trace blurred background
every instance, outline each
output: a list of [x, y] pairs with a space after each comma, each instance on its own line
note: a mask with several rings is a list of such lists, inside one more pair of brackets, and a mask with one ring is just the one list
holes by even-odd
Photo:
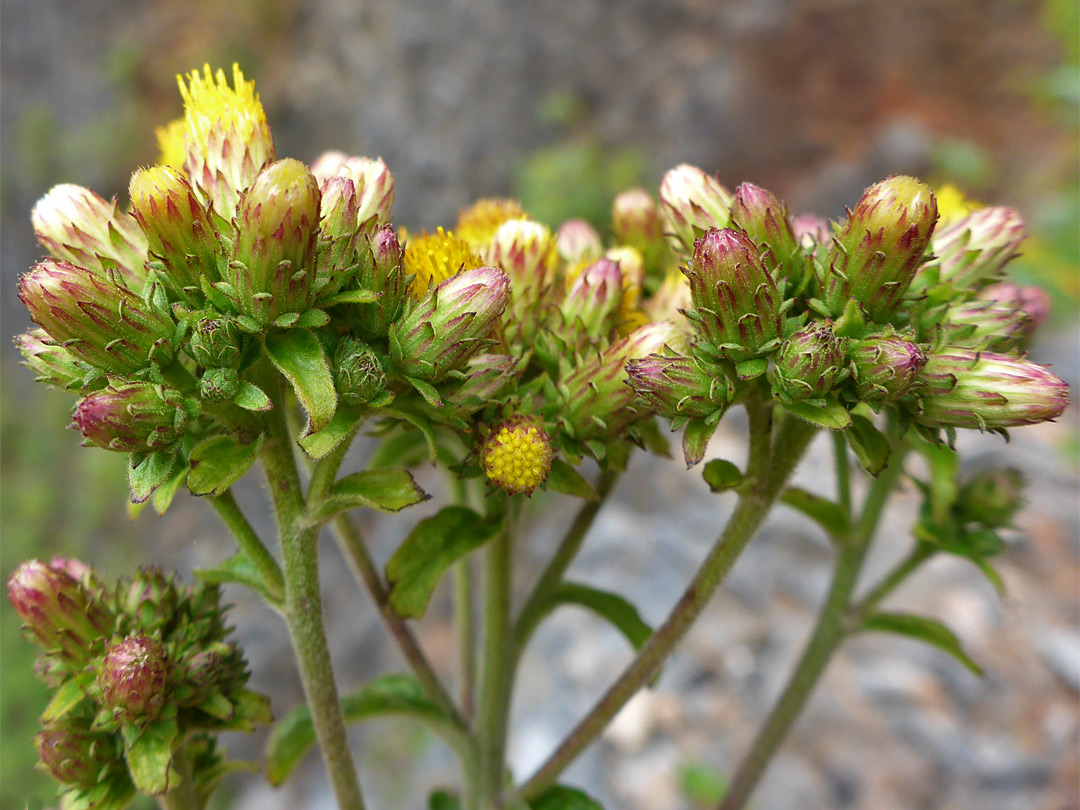
[[[0, 268], [2, 272], [0, 386], [0, 571], [6, 577], [22, 558], [65, 553], [87, 558], [111, 575], [129, 572], [134, 560], [157, 562], [188, 573], [229, 555], [230, 546], [204, 504], [181, 497], [166, 517], [127, 518], [122, 459], [79, 448], [67, 425], [68, 397], [32, 384], [9, 339], [29, 325], [14, 292], [17, 277], [40, 256], [29, 223], [30, 207], [56, 182], [72, 182], [124, 199], [131, 170], [157, 160], [153, 129], [181, 114], [176, 73], [237, 62], [257, 82], [280, 155], [311, 160], [328, 148], [384, 158], [396, 177], [395, 223], [415, 229], [454, 224], [457, 210], [479, 196], [516, 195], [533, 216], [550, 224], [581, 216], [605, 229], [612, 194], [634, 184], [655, 190], [663, 171], [683, 161], [717, 172], [729, 188], [749, 179], [776, 192], [795, 211], [838, 217], [870, 183], [896, 172], [956, 184], [972, 198], [1021, 209], [1033, 233], [1012, 276], [1050, 291], [1056, 313], [1031, 352], [1074, 386], [1078, 384], [1080, 17], [1075, 0], [540, 0], [526, 4], [486, 0], [185, 0], [110, 1], [2, 0], [0, 35]], [[967, 436], [963, 447], [972, 466], [1006, 463], [1021, 467], [1031, 482], [1029, 501], [1001, 565], [1008, 589], [1004, 599], [959, 560], [939, 560], [896, 598], [946, 619], [989, 673], [980, 681], [935, 651], [889, 639], [859, 640], [845, 647], [759, 792], [758, 808], [1077, 809], [1080, 666], [1080, 526], [1076, 501], [1080, 452], [1075, 404], [1059, 422], [1016, 431], [1010, 446], [995, 437]], [[631, 704], [612, 731], [566, 775], [615, 809], [709, 808], [785, 678], [827, 584], [830, 554], [824, 539], [780, 509], [655, 689]], [[676, 462], [638, 460], [598, 525], [577, 570], [582, 577], [635, 594], [647, 620], [662, 621], [731, 505]], [[540, 762], [630, 656], [616, 636], [590, 618], [560, 614], [536, 638], [515, 703], [512, 763], [522, 776]], [[0, 808], [48, 807], [52, 787], [33, 768], [32, 738], [45, 695], [31, 675], [32, 654], [5, 599], [0, 607], [2, 655]], [[354, 733], [376, 808], [419, 807], [427, 790], [454, 777], [452, 756], [418, 726], [378, 722]], [[345, 687], [402, 665], [329, 545], [324, 560], [330, 630]], [[253, 685], [272, 694], [279, 716], [300, 696], [282, 624], [243, 592], [230, 590], [234, 621], [255, 670]], [[317, 761], [278, 793], [250, 778], [229, 781], [220, 807], [330, 807]], [[417, 630], [442, 671], [454, 671], [448, 600], [445, 593]], [[915, 500], [901, 496], [870, 567], [879, 571], [902, 554]], [[560, 518], [538, 527], [520, 574], [528, 582], [556, 538]], [[375, 553], [384, 560], [417, 513], [370, 526]], [[718, 433], [714, 451], [739, 457], [739, 425]], [[229, 738], [235, 755], [259, 758], [260, 737]], [[241, 502], [264, 512], [258, 480], [241, 484]], [[828, 478], [828, 463], [810, 461], [801, 474], [814, 486]]]

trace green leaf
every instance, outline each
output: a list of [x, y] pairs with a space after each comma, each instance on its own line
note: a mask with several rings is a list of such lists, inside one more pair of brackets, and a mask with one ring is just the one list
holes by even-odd
[[122, 734], [125, 744], [125, 752], [131, 777], [138, 791], [151, 795], [160, 795], [167, 791], [171, 783], [179, 779], [179, 775], [170, 767], [172, 762], [172, 747], [178, 736], [178, 727], [175, 720], [159, 720], [142, 728], [131, 725], [122, 726]]
[[687, 423], [683, 438], [683, 451], [688, 470], [702, 460], [706, 451], [708, 443], [716, 429], [716, 424], [709, 424], [701, 419], [694, 419]]
[[339, 407], [334, 417], [328, 425], [321, 430], [304, 436], [299, 439], [299, 444], [309, 458], [316, 460], [323, 458], [342, 442], [353, 434], [361, 418], [357, 412], [344, 407]]
[[635, 650], [639, 650], [652, 635], [653, 630], [641, 617], [635, 606], [625, 598], [612, 592], [573, 582], [562, 582], [552, 593], [550, 598], [551, 604], [548, 612], [560, 605], [577, 605], [585, 608], [610, 622], [614, 627], [620, 631]]
[[50, 701], [40, 719], [42, 724], [46, 724], [65, 715], [81, 702], [86, 696], [86, 688], [95, 679], [92, 672], [87, 671], [78, 674], [68, 680], [61, 685]]
[[957, 473], [958, 469], [958, 456], [956, 451], [945, 445], [926, 443], [920, 446], [921, 452], [928, 462], [930, 473], [929, 485], [931, 506], [934, 522], [939, 526], [944, 526], [950, 521], [951, 511], [958, 495]]
[[285, 596], [276, 585], [265, 580], [256, 565], [244, 551], [240, 550], [234, 555], [213, 568], [198, 569], [193, 572], [202, 581], [212, 584], [236, 583], [252, 588], [258, 592], [272, 604], [280, 604]]
[[826, 498], [811, 493], [801, 488], [792, 487], [785, 490], [782, 494], [780, 500], [784, 503], [801, 512], [816, 522], [833, 538], [843, 538], [850, 529], [849, 519], [842, 508], [834, 502]]
[[681, 793], [696, 806], [714, 807], [722, 800], [728, 789], [727, 780], [720, 774], [711, 768], [699, 763], [688, 763], [680, 769], [679, 778]]
[[255, 461], [262, 442], [261, 434], [252, 444], [242, 444], [229, 435], [219, 435], [204, 440], [194, 447], [190, 454], [190, 469], [187, 480], [189, 490], [195, 495], [221, 495], [245, 475]]
[[858, 415], [851, 415], [851, 424], [845, 432], [848, 442], [859, 461], [869, 474], [875, 477], [886, 467], [891, 448], [889, 441], [885, 435], [875, 427], [869, 419]]
[[750, 380], [760, 376], [768, 369], [768, 358], [756, 358], [737, 363], [735, 367], [736, 375], [739, 380]]
[[892, 633], [924, 641], [951, 655], [976, 675], [982, 675], [982, 669], [964, 652], [956, 635], [948, 628], [937, 620], [912, 614], [879, 612], [867, 616], [862, 623], [862, 630]]
[[152, 495], [155, 490], [170, 478], [176, 458], [176, 454], [165, 451], [158, 451], [144, 455], [138, 454], [131, 454], [128, 466], [128, 478], [132, 503], [143, 503]]
[[439, 394], [435, 387], [425, 380], [416, 377], [406, 376], [405, 378], [416, 391], [424, 398], [427, 403], [433, 407], [439, 408], [443, 408], [443, 403]]
[[159, 487], [154, 493], [151, 500], [152, 505], [156, 513], [161, 517], [165, 514], [176, 494], [183, 485], [189, 468], [188, 461], [182, 460], [170, 479]]
[[702, 473], [703, 478], [713, 492], [724, 492], [735, 488], [742, 484], [744, 477], [742, 471], [732, 462], [722, 459], [713, 459], [704, 466]]
[[127, 773], [121, 772], [104, 781], [87, 788], [70, 787], [64, 791], [60, 805], [66, 810], [127, 810], [136, 796], [136, 791]]
[[382, 438], [378, 446], [370, 458], [367, 465], [369, 469], [400, 466], [409, 467], [418, 465], [428, 459], [428, 450], [427, 439], [424, 433], [419, 430], [412, 429], [397, 432], [387, 438]]
[[390, 585], [390, 602], [399, 615], [409, 618], [418, 618], [424, 615], [432, 594], [446, 570], [453, 562], [480, 546], [496, 534], [502, 528], [499, 522], [485, 520], [473, 510], [460, 506], [451, 506], [443, 509], [433, 517], [420, 521], [386, 564], [387, 581]]
[[344, 511], [364, 507], [386, 512], [395, 512], [426, 500], [430, 497], [416, 483], [411, 473], [402, 468], [385, 468], [356, 472], [336, 482], [330, 495], [313, 509], [313, 519], [325, 521]]
[[[427, 698], [420, 684], [412, 677], [396, 674], [379, 677], [343, 697], [342, 708], [348, 724], [387, 714], [410, 716], [425, 722], [460, 752], [469, 746], [463, 734], [441, 708]], [[271, 785], [278, 786], [284, 782], [315, 743], [315, 733], [307, 704], [301, 704], [284, 716], [272, 732], [267, 747], [266, 776]]]
[[329, 316], [322, 309], [310, 309], [300, 314], [294, 326], [309, 329], [317, 329], [326, 325], [329, 321]]
[[308, 414], [308, 424], [304, 435], [319, 431], [329, 424], [336, 411], [337, 397], [328, 361], [322, 346], [314, 334], [302, 329], [293, 329], [286, 331], [268, 333], [265, 339], [267, 354], [274, 365], [292, 385], [298, 399]]
[[460, 798], [455, 794], [449, 791], [443, 789], [439, 789], [431, 793], [428, 800], [428, 810], [462, 810]]
[[848, 427], [851, 421], [849, 413], [843, 406], [836, 402], [829, 402], [823, 407], [817, 407], [804, 402], [783, 403], [785, 409], [800, 418], [831, 430], [842, 430]]
[[554, 785], [530, 803], [531, 810], [604, 810], [602, 806], [584, 792], [578, 789], [560, 785]]
[[272, 403], [268, 396], [258, 387], [248, 382], [242, 382], [239, 393], [232, 400], [234, 404], [246, 410], [257, 412], [263, 412], [272, 410]]
[[320, 307], [328, 307], [344, 303], [361, 304], [368, 304], [376, 302], [381, 296], [381, 293], [364, 289], [349, 290], [351, 291], [342, 292], [321, 300], [318, 302]]
[[546, 489], [586, 500], [598, 500], [599, 496], [585, 478], [573, 467], [561, 459], [555, 458], [552, 462], [548, 477], [544, 485]]

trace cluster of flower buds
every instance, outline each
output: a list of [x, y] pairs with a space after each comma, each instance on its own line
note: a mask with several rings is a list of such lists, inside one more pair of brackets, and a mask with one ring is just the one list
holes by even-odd
[[[104, 803], [106, 797], [129, 801], [135, 792], [162, 794], [168, 789], [170, 764], [180, 747], [224, 729], [247, 730], [270, 719], [267, 699], [245, 688], [249, 674], [240, 649], [228, 641], [219, 586], [202, 584], [187, 587], [155, 568], [146, 568], [108, 588], [85, 563], [58, 557], [48, 564], [34, 559], [23, 563], [8, 579], [8, 596], [30, 639], [42, 650], [38, 673], [57, 696], [42, 718], [43, 729], [35, 740], [43, 769], [60, 783], [66, 806], [127, 806]], [[206, 772], [193, 777], [214, 781], [224, 760], [218, 755], [205, 760]], [[153, 747], [138, 740], [157, 740]]]

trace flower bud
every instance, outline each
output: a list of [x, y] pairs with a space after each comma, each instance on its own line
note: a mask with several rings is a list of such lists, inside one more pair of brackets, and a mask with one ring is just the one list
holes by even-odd
[[385, 390], [386, 381], [384, 371], [377, 357], [370, 347], [354, 338], [346, 337], [339, 342], [335, 352], [335, 367], [334, 378], [337, 391], [346, 404], [357, 407], [367, 404]]
[[775, 263], [782, 264], [789, 263], [799, 250], [799, 243], [789, 220], [786, 206], [774, 195], [765, 189], [750, 183], [744, 183], [736, 188], [730, 213], [732, 224], [743, 230], [758, 246], [769, 250]]
[[834, 334], [831, 321], [813, 321], [808, 325], [793, 334], [782, 344], [776, 357], [771, 379], [774, 392], [781, 400], [796, 401], [810, 399], [819, 399], [827, 395], [847, 374], [845, 366], [845, 342]]
[[[1028, 235], [1023, 220], [1018, 211], [1005, 207], [988, 207], [979, 209], [935, 232], [930, 247], [936, 259], [940, 282], [950, 282], [956, 290], [974, 290], [986, 283], [997, 279], [1006, 263], [1017, 255], [1019, 246]], [[925, 276], [921, 273], [915, 287], [924, 286]]]
[[204, 400], [212, 404], [224, 402], [233, 400], [239, 393], [241, 389], [241, 382], [238, 371], [232, 368], [212, 368], [205, 371], [199, 382], [199, 393]]
[[528, 219], [527, 215], [518, 200], [507, 198], [481, 198], [459, 212], [454, 232], [476, 251], [482, 251], [492, 239], [498, 228], [505, 222], [512, 219]]
[[932, 427], [995, 429], [1034, 424], [1055, 419], [1064, 411], [1069, 401], [1067, 384], [1042, 366], [1019, 358], [961, 348], [947, 348], [931, 354], [919, 378], [921, 386], [921, 410], [913, 416], [916, 421]]
[[350, 316], [357, 331], [365, 339], [376, 341], [385, 339], [390, 325], [400, 317], [409, 295], [408, 277], [404, 265], [405, 254], [392, 227], [388, 225], [377, 230], [370, 240], [370, 248], [373, 258], [371, 262], [362, 264], [357, 277], [357, 282], [361, 288], [380, 293], [379, 299], [373, 303], [358, 305], [350, 309]]
[[981, 472], [967, 482], [960, 492], [957, 501], [960, 507], [962, 519], [978, 523], [992, 529], [1008, 526], [1023, 504], [1023, 490], [1026, 482], [1022, 473], [1014, 468], [1001, 468]]
[[[69, 352], [54, 341], [43, 330], [36, 328], [16, 337], [16, 345], [24, 359], [24, 364], [36, 374], [35, 380], [62, 389], [78, 390], [86, 386], [85, 380], [91, 368], [80, 362]], [[100, 379], [98, 385], [104, 384], [104, 380]]]
[[612, 208], [612, 229], [617, 239], [621, 242], [637, 245], [659, 239], [662, 235], [662, 226], [659, 206], [645, 189], [637, 188], [622, 192], [615, 197]]
[[923, 260], [938, 216], [935, 198], [929, 187], [914, 178], [903, 176], [893, 176], [867, 189], [851, 213], [831, 252], [825, 287], [825, 302], [834, 316], [841, 315], [849, 298], [857, 300], [871, 320], [883, 320], [891, 314], [910, 285]]
[[855, 390], [858, 400], [865, 402], [882, 402], [895, 400], [903, 396], [911, 390], [927, 360], [926, 352], [917, 344], [894, 335], [878, 335], [849, 344], [849, 355], [854, 373]]
[[73, 428], [78, 429], [89, 443], [113, 451], [135, 453], [174, 448], [184, 435], [186, 416], [181, 397], [178, 393], [162, 386], [146, 383], [130, 383], [106, 388], [89, 394], [80, 401], [73, 415]]
[[32, 222], [38, 241], [54, 258], [66, 261], [102, 276], [114, 266], [127, 286], [138, 294], [146, 285], [147, 238], [131, 214], [120, 211], [116, 201], [108, 202], [89, 190], [71, 183], [54, 186], [36, 205], [32, 212]]
[[948, 342], [950, 346], [1005, 351], [1019, 347], [1026, 335], [1030, 333], [1030, 318], [1023, 310], [1001, 305], [991, 301], [968, 301], [950, 307], [945, 314], [944, 327], [948, 333]]
[[503, 271], [492, 267], [482, 267], [455, 275], [432, 289], [420, 300], [410, 306], [403, 318], [391, 326], [389, 334], [391, 355], [395, 364], [407, 375], [435, 382], [446, 378], [449, 372], [462, 366], [491, 343], [491, 336], [506, 307], [509, 298], [510, 280]]
[[168, 695], [172, 669], [167, 652], [161, 643], [146, 635], [138, 634], [110, 642], [106, 648], [104, 659], [98, 672], [98, 684], [102, 694], [102, 702], [124, 723], [155, 720], [160, 714]]
[[162, 628], [165, 623], [172, 621], [180, 598], [180, 589], [175, 578], [165, 573], [160, 567], [151, 565], [140, 567], [124, 591], [120, 592], [122, 614], [134, 620], [140, 630], [150, 632]]
[[707, 370], [695, 358], [654, 354], [627, 364], [628, 384], [649, 409], [669, 419], [680, 418], [703, 418], [726, 406], [733, 396], [734, 390], [730, 380], [719, 370]]
[[470, 359], [464, 370], [467, 376], [460, 387], [444, 399], [453, 414], [464, 417], [474, 412], [503, 393], [515, 377], [519, 360], [515, 357], [499, 354], [481, 354]]
[[546, 480], [551, 467], [552, 453], [550, 438], [544, 429], [540, 418], [516, 417], [494, 427], [480, 451], [481, 464], [487, 479], [493, 484], [509, 494], [530, 494]]
[[190, 301], [196, 301], [203, 276], [212, 283], [220, 280], [219, 263], [225, 256], [225, 249], [208, 211], [198, 199], [193, 188], [181, 172], [167, 166], [157, 166], [138, 170], [132, 177], [129, 188], [134, 216], [147, 236], [150, 253], [164, 264], [166, 280], [174, 294], [187, 296]]
[[227, 695], [243, 686], [247, 679], [246, 663], [240, 650], [235, 643], [216, 642], [212, 642], [180, 663], [174, 675], [175, 682], [174, 695], [181, 690], [188, 694], [182, 701], [183, 705], [197, 705], [205, 700], [211, 693], [216, 692]]
[[582, 219], [573, 219], [565, 222], [559, 227], [555, 237], [557, 253], [562, 260], [569, 264], [576, 264], [593, 261], [603, 255], [603, 245], [600, 235], [590, 223]]
[[238, 369], [243, 351], [245, 339], [243, 333], [233, 319], [226, 316], [212, 315], [200, 319], [194, 324], [186, 351], [203, 368], [223, 368]]
[[382, 160], [363, 157], [349, 157], [339, 152], [329, 152], [320, 157], [312, 166], [312, 172], [325, 193], [329, 181], [336, 177], [347, 178], [353, 186], [356, 208], [353, 229], [363, 226], [366, 233], [372, 233], [378, 226], [387, 224], [391, 218], [391, 210], [394, 198], [394, 177]]
[[244, 196], [237, 214], [238, 234], [235, 251], [236, 262], [230, 269], [240, 310], [265, 327], [282, 314], [305, 311], [309, 303], [309, 292], [315, 271], [313, 259], [319, 220], [320, 192], [315, 178], [304, 164], [292, 159], [284, 159], [269, 166], [261, 173]]
[[275, 154], [273, 142], [262, 105], [254, 89], [254, 82], [246, 81], [238, 66], [233, 64], [233, 88], [229, 87], [223, 69], [212, 74], [209, 65], [205, 65], [203, 75], [193, 70], [188, 76], [186, 85], [182, 77], [177, 78], [184, 102], [187, 154], [185, 166], [187, 176], [213, 206], [216, 213], [227, 220], [233, 218], [242, 193], [251, 186], [259, 172], [274, 160]]
[[622, 274], [618, 263], [605, 258], [598, 260], [586, 268], [571, 286], [560, 306], [565, 323], [571, 332], [582, 332], [586, 337], [595, 339], [606, 335], [611, 331], [614, 317], [620, 306], [623, 296]]
[[766, 353], [776, 347], [780, 334], [780, 316], [781, 296], [774, 280], [761, 262], [759, 249], [746, 235], [728, 228], [721, 230], [712, 228], [695, 242], [693, 256], [688, 267], [684, 271], [688, 279], [694, 308], [688, 315], [695, 323], [699, 334], [713, 344], [719, 356], [738, 362]]
[[692, 254], [699, 234], [712, 228], [722, 229], [728, 225], [732, 198], [731, 193], [714, 177], [693, 166], [683, 164], [665, 173], [660, 186], [660, 205], [665, 231], [673, 250], [684, 255]]
[[413, 298], [420, 298], [436, 285], [463, 271], [475, 269], [483, 264], [481, 259], [464, 240], [459, 239], [452, 233], [439, 226], [434, 234], [424, 233], [420, 236], [409, 240], [405, 247], [404, 262], [405, 272], [413, 277], [411, 290]]
[[16, 612], [33, 635], [37, 644], [46, 652], [73, 666], [80, 666], [90, 657], [92, 645], [101, 637], [110, 631], [114, 620], [105, 607], [98, 602], [88, 586], [71, 575], [62, 564], [46, 564], [38, 560], [30, 560], [21, 564], [8, 579], [8, 597]]
[[149, 367], [153, 363], [164, 364], [176, 353], [171, 342], [176, 327], [170, 316], [127, 289], [110, 280], [90, 273], [65, 261], [45, 259], [19, 280], [19, 297], [29, 311], [31, 319], [77, 359], [103, 370], [121, 374], [130, 374]]
[[1008, 281], [988, 286], [979, 292], [978, 299], [990, 301], [1009, 308], [1021, 310], [1029, 316], [1025, 327], [1024, 336], [1028, 337], [1049, 319], [1051, 308], [1051, 297], [1040, 287], [1032, 285], [1019, 285]]
[[102, 781], [103, 773], [112, 765], [122, 760], [123, 755], [117, 748], [116, 739], [113, 735], [91, 731], [89, 722], [79, 722], [66, 718], [49, 724], [35, 736], [34, 741], [42, 768], [54, 779], [62, 784], [90, 788]]
[[524, 313], [534, 304], [540, 301], [544, 291], [553, 280], [557, 254], [557, 249], [549, 229], [542, 224], [524, 219], [517, 219], [504, 222], [496, 232], [484, 260], [493, 265], [502, 268], [512, 282], [513, 306], [515, 316], [524, 317]]
[[627, 385], [628, 376], [626, 367], [629, 362], [659, 353], [666, 345], [678, 338], [678, 328], [671, 322], [657, 322], [640, 327], [624, 338], [589, 356], [586, 361], [558, 384], [563, 399], [560, 417], [564, 427], [574, 437], [581, 440], [611, 438], [645, 412], [633, 407], [634, 390]]
[[830, 233], [829, 226], [827, 221], [813, 214], [804, 214], [790, 218], [792, 231], [799, 244], [805, 249], [811, 250], [817, 245], [830, 244]]

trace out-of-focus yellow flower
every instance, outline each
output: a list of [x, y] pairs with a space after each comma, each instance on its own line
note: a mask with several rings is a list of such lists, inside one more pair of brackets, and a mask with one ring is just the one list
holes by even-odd
[[937, 225], [939, 229], [944, 225], [960, 220], [979, 209], [985, 207], [983, 203], [968, 198], [959, 188], [952, 184], [946, 183], [934, 191], [937, 203], [939, 218]]
[[185, 139], [186, 131], [186, 120], [183, 116], [154, 129], [160, 152], [157, 164], [183, 170], [187, 157], [187, 148]]
[[479, 251], [490, 242], [498, 229], [504, 222], [514, 219], [527, 219], [527, 215], [519, 202], [509, 198], [481, 198], [459, 212], [456, 230], [457, 236]]
[[483, 266], [483, 261], [473, 252], [468, 243], [439, 226], [434, 234], [424, 233], [409, 240], [406, 244], [404, 258], [405, 273], [415, 275], [411, 288], [412, 296], [417, 299], [423, 296], [431, 287], [440, 283], [464, 270], [470, 270]]

